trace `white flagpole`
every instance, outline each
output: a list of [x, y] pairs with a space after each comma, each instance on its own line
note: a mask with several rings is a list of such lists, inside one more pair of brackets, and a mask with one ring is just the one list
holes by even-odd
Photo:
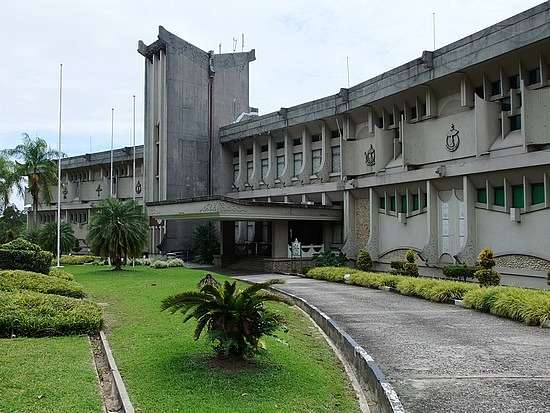
[[59, 95], [59, 114], [58, 137], [58, 175], [57, 208], [57, 267], [61, 267], [60, 262], [61, 248], [60, 243], [61, 233], [60, 235], [61, 227], [61, 168], [62, 158], [61, 151], [62, 111], [62, 78], [63, 64], [60, 64], [60, 72]]
[[136, 113], [135, 108], [136, 101], [136, 97], [137, 96], [133, 95], [133, 199], [135, 202], [136, 198], [136, 129], [136, 116], [135, 118]]
[[112, 108], [111, 117], [111, 140], [110, 161], [110, 196], [112, 199], [113, 195], [113, 170], [114, 154], [113, 150], [114, 142], [114, 108]]

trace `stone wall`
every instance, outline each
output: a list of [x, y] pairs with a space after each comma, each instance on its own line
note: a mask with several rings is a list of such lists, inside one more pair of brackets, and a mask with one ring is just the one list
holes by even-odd
[[523, 269], [527, 270], [538, 271], [550, 271], [550, 261], [543, 259], [531, 256], [525, 255], [503, 255], [495, 258], [496, 267], [503, 268]]

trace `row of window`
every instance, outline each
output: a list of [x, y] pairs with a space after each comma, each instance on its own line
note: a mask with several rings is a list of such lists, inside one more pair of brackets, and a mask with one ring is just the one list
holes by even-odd
[[[528, 86], [540, 84], [542, 79], [541, 80], [541, 75], [540, 66], [531, 70], [527, 71], [527, 76], [525, 80]], [[501, 79], [490, 82], [490, 87], [488, 92], [490, 92], [490, 96], [497, 96], [502, 94], [502, 84]], [[520, 79], [519, 74], [514, 74], [516, 75], [509, 76], [508, 79], [510, 89], [520, 89]], [[483, 85], [475, 88], [475, 93], [482, 98], [486, 97], [485, 96]]]
[[[321, 168], [322, 158], [322, 149], [315, 149], [311, 151], [312, 156], [311, 173], [315, 174], [319, 172]], [[331, 146], [332, 173], [339, 173], [341, 169], [340, 160], [340, 146]], [[298, 176], [302, 169], [303, 165], [303, 152], [293, 153], [293, 177]], [[285, 155], [280, 155], [276, 157], [276, 179], [280, 179], [283, 174], [285, 166]], [[269, 160], [265, 158], [260, 159], [260, 171], [262, 180], [267, 176], [269, 165]], [[252, 181], [253, 167], [253, 161], [246, 161], [247, 175], [247, 182]], [[233, 179], [235, 183], [240, 171], [239, 166], [239, 162], [233, 164]]]
[[[544, 183], [534, 183], [530, 185], [531, 194], [530, 205], [539, 205], [545, 203], [545, 190]], [[511, 207], [516, 208], [525, 208], [525, 191], [523, 185], [511, 185], [512, 199]], [[505, 206], [505, 191], [504, 186], [492, 187], [493, 195], [493, 205], [503, 207]], [[480, 203], [487, 204], [487, 188], [481, 188], [477, 190], [477, 202]]]
[[87, 223], [87, 212], [69, 212], [69, 220], [68, 222], [76, 224], [82, 224]]
[[[427, 197], [425, 193], [422, 194], [422, 206], [420, 206], [420, 198], [418, 193], [414, 193], [411, 197], [411, 212], [415, 212], [420, 211], [421, 208], [425, 208], [427, 205]], [[399, 213], [408, 213], [408, 202], [407, 195], [399, 195], [400, 204], [399, 207]], [[397, 199], [395, 195], [392, 195], [388, 197], [389, 199], [389, 212], [397, 212], [397, 204], [396, 206]], [[386, 210], [386, 196], [379, 197], [379, 208], [385, 210]]]

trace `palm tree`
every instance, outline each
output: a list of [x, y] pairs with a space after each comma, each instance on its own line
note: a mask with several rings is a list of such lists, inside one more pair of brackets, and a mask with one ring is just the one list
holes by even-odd
[[16, 207], [12, 205], [4, 209], [3, 213], [0, 217], [0, 245], [11, 241], [19, 237], [22, 233], [25, 227], [26, 218], [24, 213], [18, 211]]
[[12, 193], [14, 189], [17, 189], [20, 194], [23, 194], [23, 189], [21, 185], [21, 178], [17, 172], [15, 167], [15, 163], [7, 157], [0, 153], [0, 203], [2, 203], [5, 208], [9, 206], [10, 202], [10, 198]]
[[146, 217], [141, 206], [132, 200], [122, 201], [110, 198], [105, 200], [100, 204], [89, 225], [88, 242], [94, 254], [106, 257], [110, 257], [115, 270], [121, 270], [123, 257], [136, 257], [141, 255], [145, 246], [147, 241], [148, 225]]
[[218, 355], [222, 356], [238, 358], [255, 353], [262, 347], [260, 340], [264, 335], [274, 336], [275, 332], [280, 328], [286, 329], [285, 319], [279, 314], [266, 309], [264, 302], [268, 301], [283, 302], [290, 304], [282, 297], [264, 290], [275, 284], [281, 284], [282, 280], [273, 279], [266, 282], [252, 285], [242, 290], [237, 288], [236, 282], [229, 282], [209, 284], [204, 284], [199, 291], [187, 291], [164, 299], [161, 305], [161, 310], [169, 309], [173, 313], [180, 311], [184, 315], [183, 323], [194, 317], [197, 321], [197, 325], [194, 331], [194, 339], [198, 341], [203, 331], [207, 327], [208, 338]]
[[23, 136], [23, 143], [18, 145], [13, 149], [4, 150], [4, 153], [16, 159], [16, 166], [15, 170], [19, 177], [27, 177], [29, 191], [32, 197], [33, 205], [33, 226], [37, 227], [37, 216], [40, 197], [48, 204], [51, 200], [51, 195], [49, 190], [49, 186], [57, 184], [57, 165], [55, 161], [60, 155], [58, 151], [49, 148], [47, 142], [41, 138], [31, 138], [26, 132]]
[[[57, 221], [52, 221], [43, 226], [38, 233], [38, 237], [39, 245], [46, 251], [56, 254], [57, 248]], [[72, 250], [77, 242], [72, 226], [66, 222], [62, 222], [60, 226], [60, 237], [61, 253], [66, 254]]]

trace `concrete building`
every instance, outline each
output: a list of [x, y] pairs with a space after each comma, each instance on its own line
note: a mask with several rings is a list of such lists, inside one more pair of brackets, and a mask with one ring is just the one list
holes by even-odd
[[[61, 220], [70, 223], [79, 242], [83, 252], [89, 252], [86, 240], [88, 232], [88, 224], [98, 204], [109, 197], [112, 191], [112, 197], [124, 200], [133, 199], [135, 189], [136, 202], [143, 204], [143, 146], [136, 146], [136, 183], [134, 189], [133, 166], [133, 147], [113, 150], [113, 178], [111, 186], [110, 169], [111, 151], [106, 151], [65, 158], [62, 160], [61, 193]], [[57, 217], [57, 187], [50, 187], [51, 200], [49, 204], [41, 200], [38, 215], [38, 224], [42, 225], [51, 221], [55, 221]], [[33, 204], [30, 193], [26, 190], [25, 197], [25, 205]], [[32, 214], [28, 214], [28, 220], [32, 220]]]

